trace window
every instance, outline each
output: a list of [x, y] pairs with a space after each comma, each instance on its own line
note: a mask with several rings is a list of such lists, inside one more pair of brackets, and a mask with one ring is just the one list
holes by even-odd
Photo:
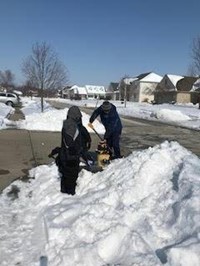
[[12, 94], [7, 93], [9, 94], [6, 96], [14, 98], [16, 97]]

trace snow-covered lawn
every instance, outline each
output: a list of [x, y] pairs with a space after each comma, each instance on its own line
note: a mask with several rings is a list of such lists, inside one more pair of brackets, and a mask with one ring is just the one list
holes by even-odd
[[[139, 103], [127, 102], [125, 108], [125, 104], [118, 101], [111, 101], [117, 108], [117, 110], [120, 115], [129, 116], [150, 120], [163, 122], [164, 123], [170, 123], [174, 125], [178, 125], [200, 130], [200, 109], [198, 109], [198, 104], [195, 105], [191, 104], [174, 104], [176, 105], [168, 104], [164, 104], [154, 105], [147, 103]], [[72, 101], [65, 99], [51, 99], [53, 100], [63, 102], [67, 102], [74, 105], [92, 107], [96, 107], [100, 106], [103, 101], [90, 100]]]
[[[116, 105], [118, 111], [120, 115], [129, 116], [167, 123], [178, 125], [198, 130], [200, 130], [200, 109], [198, 109], [198, 105], [189, 104], [181, 105], [175, 105], [167, 104], [157, 105], [153, 105], [146, 103], [135, 103], [127, 102], [126, 107], [119, 101], [112, 101], [113, 104]], [[51, 106], [46, 101], [44, 104], [44, 111], [45, 112], [41, 113], [40, 108], [40, 99], [36, 98], [32, 100], [29, 98], [22, 97], [22, 101], [23, 105], [22, 111], [25, 116], [25, 120], [23, 120], [16, 122], [16, 126], [21, 129], [36, 130], [61, 131], [63, 121], [66, 117], [67, 112], [68, 108], [61, 110], [57, 110]], [[96, 107], [101, 105], [102, 101], [91, 100], [79, 101], [72, 101], [65, 99], [48, 99], [50, 102], [51, 100], [69, 103], [75, 105], [81, 106]], [[1, 120], [0, 129], [5, 127], [9, 124], [8, 120], [4, 119], [7, 113], [6, 113], [5, 109], [9, 107], [0, 105], [0, 122]], [[94, 125], [96, 129], [99, 133], [104, 133], [104, 129], [102, 125], [95, 119]], [[83, 116], [83, 123], [91, 133], [91, 129], [87, 127], [89, 120], [89, 116], [82, 112]]]

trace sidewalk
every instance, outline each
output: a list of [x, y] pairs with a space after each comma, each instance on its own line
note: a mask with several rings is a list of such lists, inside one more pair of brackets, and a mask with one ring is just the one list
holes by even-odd
[[44, 132], [32, 132], [24, 130], [10, 129], [5, 130], [0, 130], [0, 145], [1, 149], [0, 156], [0, 192], [7, 186], [15, 179], [27, 177], [29, 170], [36, 166], [43, 164], [49, 164], [54, 160], [47, 157], [53, 148], [60, 145], [60, 133]]
[[[0, 192], [14, 180], [20, 178], [26, 178], [28, 175], [28, 171], [34, 167], [43, 164], [49, 164], [54, 160], [47, 157], [53, 148], [60, 145], [60, 132], [39, 132], [15, 129], [14, 126], [9, 129], [3, 130], [0, 131], [0, 145], [1, 149], [0, 154]], [[13, 121], [16, 121], [20, 119], [24, 119], [23, 113], [17, 107], [15, 113], [8, 118]]]
[[[61, 132], [37, 131], [21, 130], [14, 128], [14, 124], [12, 128], [0, 131], [0, 148], [1, 146], [0, 155], [0, 192], [6, 187], [13, 181], [20, 178], [27, 178], [29, 170], [39, 165], [48, 164], [55, 161], [53, 158], [48, 158], [48, 154], [52, 151], [51, 150], [57, 146], [60, 146], [61, 138]], [[21, 109], [16, 109], [15, 113], [9, 117], [10, 120], [15, 121], [20, 119], [24, 119], [23, 115], [20, 110]], [[91, 150], [95, 151], [97, 144], [99, 140], [98, 137], [91, 133], [92, 141], [92, 145]]]

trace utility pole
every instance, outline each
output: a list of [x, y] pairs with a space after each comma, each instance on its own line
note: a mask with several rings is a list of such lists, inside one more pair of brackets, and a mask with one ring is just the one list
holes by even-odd
[[124, 88], [124, 106], [126, 109], [127, 95], [127, 83], [128, 81], [126, 77], [124, 80], [125, 87]]
[[124, 107], [126, 108], [127, 94], [127, 86], [125, 82], [124, 95]]

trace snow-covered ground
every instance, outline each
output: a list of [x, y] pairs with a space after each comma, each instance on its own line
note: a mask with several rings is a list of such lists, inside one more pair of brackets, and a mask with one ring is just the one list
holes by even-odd
[[[112, 101], [113, 105], [114, 103], [120, 115], [129, 116], [168, 123], [175, 125], [178, 125], [198, 130], [200, 130], [200, 109], [198, 109], [198, 105], [189, 104], [181, 105], [161, 104], [163, 105], [153, 105], [146, 103], [135, 103], [127, 102], [126, 107], [119, 101]], [[67, 112], [68, 108], [61, 110], [57, 110], [46, 103], [45, 104], [43, 113], [40, 112], [40, 99], [36, 98], [32, 100], [29, 98], [22, 98], [23, 106], [22, 110], [25, 115], [26, 119], [16, 123], [18, 128], [21, 128], [31, 130], [40, 130], [57, 131], [61, 131], [63, 121], [66, 117]], [[81, 106], [96, 107], [101, 105], [102, 101], [91, 100], [79, 101], [72, 101], [65, 99], [47, 99], [51, 100], [69, 103], [75, 105]], [[4, 105], [4, 109], [2, 103], [0, 106], [0, 129], [6, 127], [6, 125], [9, 125], [9, 121], [4, 118], [9, 111], [8, 107]], [[103, 133], [104, 129], [102, 125], [95, 120], [94, 125], [99, 133]], [[89, 119], [88, 115], [82, 112], [83, 116], [83, 122], [86, 127], [88, 123]], [[92, 129], [86, 128], [90, 131]], [[7, 111], [4, 110], [7, 108]]]
[[[80, 172], [75, 196], [60, 193], [59, 173], [55, 164], [43, 165], [30, 170], [29, 176], [34, 177], [27, 182], [18, 180], [4, 190], [0, 197], [0, 265], [11, 266], [38, 266], [41, 257], [41, 265], [56, 266], [103, 266], [107, 265], [136, 266], [155, 266], [159, 265], [174, 266], [200, 266], [200, 159], [177, 143], [165, 141], [161, 144], [145, 150], [134, 152], [127, 157], [113, 161], [104, 171], [94, 174], [85, 170]], [[19, 122], [17, 127], [26, 128], [31, 127], [31, 122], [38, 121], [38, 127], [43, 130], [52, 129], [51, 125], [53, 117], [57, 117], [54, 122], [61, 121], [66, 117], [67, 109], [59, 111], [53, 110], [49, 105], [45, 105], [45, 113], [38, 112], [37, 103], [24, 99], [26, 106], [23, 110], [26, 120], [30, 123]], [[173, 116], [173, 124], [175, 116], [193, 118], [193, 126], [198, 127], [195, 121], [199, 119], [199, 109], [195, 106], [174, 106], [164, 105], [165, 115], [158, 117], [163, 121], [166, 114]], [[145, 104], [135, 106], [135, 114], [146, 114], [149, 119], [157, 119], [161, 106], [153, 106]], [[84, 123], [88, 124], [88, 117], [84, 115]], [[118, 111], [122, 113], [123, 108], [119, 103]], [[147, 115], [150, 110], [157, 116]], [[57, 131], [61, 127], [62, 123], [57, 125]], [[125, 113], [131, 108], [127, 105]], [[179, 118], [177, 123], [181, 123]]]
[[[195, 105], [191, 104], [174, 104], [176, 105], [168, 104], [164, 104], [154, 105], [147, 103], [140, 103], [126, 102], [126, 108], [125, 104], [118, 101], [111, 101], [117, 108], [117, 110], [120, 115], [129, 116], [150, 120], [163, 122], [164, 123], [169, 123], [186, 127], [194, 129], [200, 130], [200, 109], [198, 109], [198, 104]], [[87, 100], [76, 101], [72, 101], [65, 99], [51, 99], [57, 101], [64, 102], [68, 102], [71, 104], [73, 103], [74, 105], [92, 107], [97, 107], [101, 105], [103, 101]]]

